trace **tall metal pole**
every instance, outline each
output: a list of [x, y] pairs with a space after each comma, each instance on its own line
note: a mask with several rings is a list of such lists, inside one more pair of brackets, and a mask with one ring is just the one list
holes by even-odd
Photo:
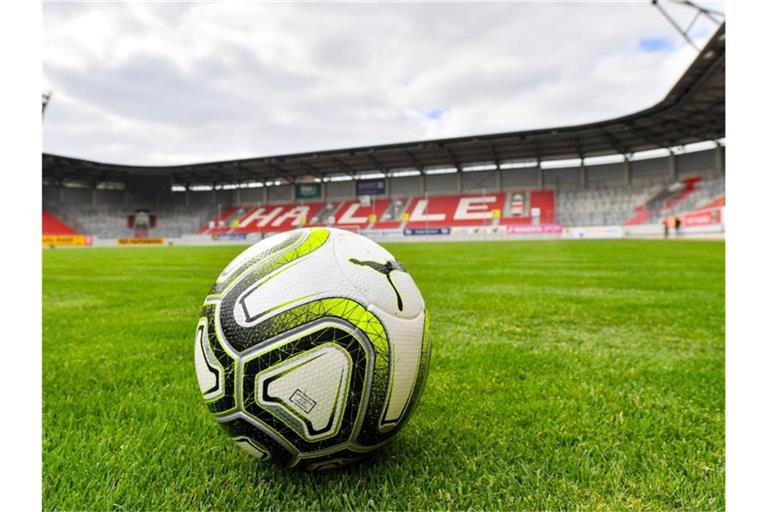
[[45, 112], [47, 107], [50, 102], [53, 93], [54, 92], [50, 91], [46, 93], [42, 93], [42, 116], [44, 117]]
[[693, 41], [689, 35], [695, 23], [700, 16], [703, 15], [718, 26], [723, 22], [725, 17], [723, 13], [713, 9], [702, 7], [689, 0], [667, 0], [668, 2], [694, 9], [696, 13], [685, 29], [671, 16], [658, 0], [651, 0], [651, 5], [657, 8], [668, 21], [675, 29], [697, 52], [701, 51]]

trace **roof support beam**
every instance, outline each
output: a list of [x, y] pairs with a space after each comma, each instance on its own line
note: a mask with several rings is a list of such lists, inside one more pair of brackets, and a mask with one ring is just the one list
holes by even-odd
[[637, 136], [642, 139], [649, 144], [654, 145], [658, 147], [664, 147], [669, 145], [669, 141], [660, 140], [656, 134], [647, 129], [638, 126], [634, 121], [629, 123], [630, 130]]
[[632, 181], [632, 172], [631, 161], [625, 153], [623, 165], [624, 167], [624, 177], [625, 185], [629, 186]]
[[609, 142], [609, 144], [616, 152], [616, 153], [624, 155], [624, 154], [628, 153], [627, 148], [622, 145], [611, 133], [604, 129], [603, 134]]
[[375, 157], [371, 152], [367, 152], [366, 154], [366, 158], [374, 165], [375, 170], [379, 170], [383, 172], [385, 172], [385, 166], [377, 159]]
[[491, 152], [493, 159], [493, 161], [495, 165], [497, 170], [500, 170], [500, 159], [496, 147], [492, 141], [488, 140], [487, 142], [486, 140], [487, 145]]
[[[301, 159], [297, 161], [303, 168], [307, 169], [307, 170], [309, 174], [310, 175], [314, 176], [318, 174], [322, 174], [322, 171], [316, 167], [308, 163], [306, 160]], [[295, 177], [293, 177], [293, 182], [295, 182]]]
[[679, 174], [678, 161], [676, 153], [674, 153], [673, 149], [668, 147], [669, 153], [669, 176], [673, 181], [677, 181]]
[[449, 158], [454, 166], [458, 172], [461, 172], [462, 170], [461, 164], [459, 163], [450, 147], [446, 145], [444, 148]]
[[276, 170], [280, 173], [283, 174], [287, 174], [287, 172], [284, 167], [278, 164], [273, 161], [267, 161], [267, 166], [272, 170]]
[[714, 157], [715, 161], [715, 168], [719, 175], [723, 175], [725, 172], [725, 158], [723, 146], [721, 145], [719, 141], [715, 140], [715, 144], [716, 144]]
[[411, 151], [405, 148], [404, 152], [410, 161], [413, 167], [418, 170], [423, 174], [424, 170], [424, 166], [419, 159], [415, 157]]
[[272, 174], [264, 178], [264, 184], [266, 188], [266, 181], [268, 180], [274, 182], [282, 176], [287, 176], [289, 173], [282, 166], [277, 164], [272, 161], [268, 161], [266, 162], [269, 172], [270, 170]]
[[536, 167], [537, 171], [537, 179], [538, 187], [539, 191], [544, 189], [543, 170], [541, 166], [541, 160], [537, 158], [537, 163]]
[[340, 159], [337, 157], [332, 157], [332, 160], [339, 165], [339, 166], [345, 173], [351, 177], [355, 177], [355, 172]]

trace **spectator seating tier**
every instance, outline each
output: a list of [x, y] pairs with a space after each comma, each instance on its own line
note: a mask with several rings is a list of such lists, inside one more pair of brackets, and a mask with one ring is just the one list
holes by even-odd
[[42, 235], [75, 235], [79, 234], [75, 229], [65, 223], [57, 217], [44, 209], [42, 212]]
[[325, 204], [321, 202], [307, 202], [302, 204], [286, 204], [280, 205], [270, 204], [248, 208], [237, 220], [239, 225], [228, 230], [228, 232], [239, 233], [260, 232], [258, 231], [271, 232], [282, 231], [296, 228], [309, 223], [323, 208]]
[[[369, 204], [364, 204], [358, 200], [346, 200], [338, 203], [309, 202], [302, 204], [269, 204], [238, 209], [237, 227], [224, 227], [204, 230], [203, 233], [242, 233], [263, 231], [267, 232], [289, 230], [305, 225], [325, 225], [354, 230], [368, 228], [385, 229], [491, 225], [496, 224], [532, 224], [530, 215], [503, 217], [508, 193], [492, 193], [401, 198], [395, 199], [385, 198], [375, 199]], [[555, 223], [555, 194], [550, 190], [530, 192], [527, 202], [531, 208], [539, 208], [541, 215], [539, 220], [541, 224]], [[320, 212], [332, 212], [320, 216]], [[407, 221], [402, 220], [407, 215]]]
[[377, 219], [381, 218], [382, 214], [390, 207], [391, 200], [387, 198], [372, 201], [368, 206], [356, 200], [344, 201], [338, 208], [333, 216], [335, 222], [332, 224], [336, 227], [350, 227], [361, 228], [370, 225], [372, 214]]
[[482, 195], [455, 195], [432, 197], [422, 197], [413, 199], [405, 210], [408, 216], [407, 228], [465, 226], [490, 225], [493, 221], [493, 210], [501, 211], [504, 206], [505, 194], [499, 193]]

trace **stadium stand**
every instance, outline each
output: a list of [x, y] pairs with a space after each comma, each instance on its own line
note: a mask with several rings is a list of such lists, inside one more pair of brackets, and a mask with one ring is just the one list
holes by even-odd
[[704, 204], [696, 209], [700, 210], [723, 207], [725, 206], [725, 195], [723, 195], [718, 197], [714, 200], [710, 202]]
[[228, 228], [233, 220], [240, 217], [242, 213], [241, 209], [232, 205], [224, 211], [216, 215], [209, 223], [207, 227], [201, 228], [201, 232], [214, 233], [221, 232], [225, 232]]
[[[419, 182], [390, 178], [389, 188], [401, 191], [403, 195], [393, 198], [385, 196], [366, 201], [356, 198], [351, 188], [352, 197], [341, 197], [328, 201], [289, 201], [261, 203], [256, 201], [237, 205], [238, 194], [199, 192], [182, 202], [177, 196], [191, 194], [183, 192], [141, 203], [132, 200], [126, 192], [113, 193], [112, 202], [96, 201], [81, 190], [73, 195], [63, 189], [56, 194], [62, 201], [44, 200], [48, 212], [53, 212], [81, 232], [98, 237], [115, 238], [133, 236], [126, 219], [138, 206], [147, 202], [158, 205], [150, 209], [159, 219], [151, 235], [171, 238], [193, 233], [208, 234], [275, 232], [306, 225], [327, 225], [353, 230], [503, 225], [559, 224], [565, 226], [635, 225], [660, 222], [663, 217], [692, 211], [724, 195], [725, 180], [712, 163], [695, 167], [698, 174], [673, 181], [668, 178], [668, 161], [662, 158], [652, 161], [658, 171], [656, 177], [648, 173], [634, 184], [623, 184], [620, 177], [610, 180], [597, 180], [582, 186], [568, 182], [546, 185], [544, 189], [505, 186], [501, 192], [451, 193], [444, 179], [441, 192], [418, 194]], [[579, 172], [578, 168], [558, 171], [560, 176]], [[513, 213], [513, 199], [522, 202]], [[453, 192], [459, 191], [454, 172]], [[702, 152], [713, 158], [712, 150]], [[538, 220], [532, 214], [538, 208]], [[231, 202], [213, 204], [220, 200]]]
[[[654, 106], [623, 117], [574, 126], [272, 156], [231, 161], [169, 166], [136, 166], [102, 163], [43, 153], [43, 207], [76, 232], [106, 238], [133, 236], [126, 219], [140, 208], [158, 219], [149, 236], [168, 237], [238, 234], [279, 231], [303, 225], [329, 225], [352, 229], [392, 230], [473, 226], [507, 227], [556, 224], [567, 226], [615, 226], [656, 225], [664, 216], [695, 213], [721, 211], [725, 190], [725, 27], [724, 23], [666, 96]], [[294, 190], [299, 186], [318, 189], [311, 202]], [[664, 150], [666, 155], [647, 158], [643, 152]], [[375, 194], [364, 193], [366, 182], [375, 182]], [[690, 146], [708, 143], [708, 148]]]
[[234, 220], [235, 226], [230, 226], [230, 231], [244, 233], [264, 231], [268, 232], [285, 230], [308, 224], [310, 220], [316, 217], [325, 206], [323, 202], [309, 202], [302, 204], [270, 204], [253, 206], [249, 208], [237, 207], [236, 211], [243, 213]]
[[[370, 227], [390, 208], [391, 200], [387, 198], [367, 202], [370, 204], [364, 204], [358, 200], [349, 200], [342, 202], [333, 215], [319, 220], [318, 224], [329, 224], [348, 229], [354, 228]], [[328, 222], [331, 218], [334, 222]]]
[[711, 179], [706, 181], [698, 180], [690, 182], [681, 194], [672, 201], [667, 202], [664, 207], [658, 210], [648, 221], [649, 223], [660, 222], [663, 217], [671, 215], [676, 215], [697, 210], [704, 208], [712, 208], [724, 206], [725, 200], [725, 183], [724, 179]]
[[42, 235], [75, 235], [79, 233], [76, 230], [55, 216], [44, 209], [42, 213]]
[[[291, 229], [304, 225], [324, 225], [353, 230], [368, 228], [376, 229], [446, 227], [461, 226], [550, 224], [555, 222], [555, 193], [550, 190], [539, 191], [535, 190], [510, 193], [459, 194], [430, 196], [414, 196], [394, 199], [382, 198], [366, 204], [354, 198], [337, 203], [322, 204], [317, 202], [240, 206], [229, 207], [223, 217], [231, 216], [229, 221], [220, 220], [218, 216], [210, 220], [200, 232], [206, 234], [269, 232]], [[512, 194], [527, 197], [523, 202], [528, 205], [518, 215], [513, 215], [509, 206]], [[539, 216], [534, 218], [531, 213], [538, 208]], [[327, 215], [319, 215], [322, 211], [331, 212]], [[234, 211], [238, 215], [230, 216]]]
[[408, 217], [406, 228], [441, 227], [483, 225], [489, 225], [493, 222], [493, 210], [501, 211], [504, 204], [504, 194], [490, 194], [471, 196], [453, 195], [433, 197], [413, 197], [405, 211]]
[[653, 195], [660, 185], [640, 186], [598, 187], [581, 190], [562, 192], [558, 194], [558, 223], [568, 226], [587, 226], [622, 225], [631, 220], [637, 209], [640, 206]]
[[[134, 233], [128, 226], [128, 217], [135, 211], [118, 207], [82, 205], [70, 204], [68, 205], [57, 205], [56, 210], [60, 217], [68, 220], [71, 225], [77, 227], [77, 232], [101, 238], [123, 238], [132, 237]], [[151, 236], [174, 238], [199, 231], [209, 218], [209, 209], [193, 211], [162, 208], [157, 212], [158, 224], [151, 232]]]

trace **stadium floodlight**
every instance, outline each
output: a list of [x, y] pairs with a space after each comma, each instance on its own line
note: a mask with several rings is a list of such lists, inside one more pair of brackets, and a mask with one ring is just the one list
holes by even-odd
[[651, 4], [656, 7], [675, 29], [697, 52], [701, 51], [693, 41], [689, 35], [693, 27], [700, 17], [704, 16], [718, 26], [724, 21], [725, 17], [724, 13], [710, 8], [700, 6], [689, 0], [667, 0], [667, 3], [679, 5], [694, 9], [696, 13], [688, 24], [684, 29], [669, 13], [658, 0], [651, 0]]
[[195, 362], [200, 391], [210, 411], [239, 447], [258, 458], [305, 469], [330, 469], [360, 459], [387, 442], [401, 429], [417, 405], [427, 377], [430, 354], [429, 320], [421, 294], [409, 272], [383, 247], [361, 235], [333, 228], [302, 228], [266, 238], [240, 254], [221, 273], [203, 304], [195, 335]]
[[42, 93], [42, 116], [44, 117], [45, 112], [47, 107], [50, 102], [53, 92], [51, 91], [46, 92]]

